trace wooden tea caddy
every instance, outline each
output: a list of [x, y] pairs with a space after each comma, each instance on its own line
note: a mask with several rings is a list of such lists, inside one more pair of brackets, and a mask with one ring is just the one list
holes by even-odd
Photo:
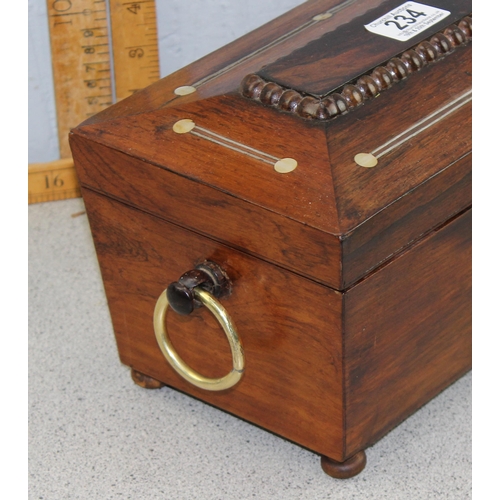
[[[463, 0], [436, 0], [425, 8], [448, 12], [434, 15], [413, 2], [370, 0], [309, 1], [272, 22], [89, 119], [70, 133], [70, 141], [106, 290], [121, 361], [131, 367], [134, 380], [144, 387], [171, 386], [319, 453], [324, 471], [335, 477], [351, 477], [362, 470], [366, 461], [364, 450], [471, 368], [471, 2]], [[429, 23], [406, 40], [367, 30], [379, 20], [378, 25]]]

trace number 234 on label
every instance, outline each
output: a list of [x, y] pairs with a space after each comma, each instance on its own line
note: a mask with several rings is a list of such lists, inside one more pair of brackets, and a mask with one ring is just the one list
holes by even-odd
[[450, 15], [450, 12], [445, 10], [415, 2], [407, 2], [387, 13], [365, 26], [367, 30], [375, 34], [391, 38], [402, 41], [408, 40]]

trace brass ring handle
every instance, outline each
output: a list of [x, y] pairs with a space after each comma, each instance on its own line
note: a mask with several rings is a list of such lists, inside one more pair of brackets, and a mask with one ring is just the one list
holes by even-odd
[[245, 363], [244, 352], [235, 326], [224, 307], [208, 292], [199, 287], [191, 289], [194, 295], [215, 317], [223, 329], [229, 342], [232, 354], [233, 368], [228, 374], [220, 378], [208, 378], [200, 374], [191, 368], [183, 361], [175, 350], [169, 338], [165, 322], [167, 310], [169, 305], [166, 290], [159, 297], [155, 307], [154, 316], [154, 328], [157, 341], [160, 348], [167, 361], [180, 376], [197, 387], [211, 391], [218, 391], [227, 389], [235, 385], [242, 378]]

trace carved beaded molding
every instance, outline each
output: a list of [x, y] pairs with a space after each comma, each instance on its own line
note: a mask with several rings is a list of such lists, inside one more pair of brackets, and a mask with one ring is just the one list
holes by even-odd
[[328, 120], [347, 113], [364, 102], [376, 96], [410, 74], [419, 70], [428, 64], [441, 59], [453, 51], [455, 47], [467, 44], [472, 38], [472, 18], [467, 16], [457, 23], [450, 26], [410, 49], [405, 51], [400, 55], [391, 59], [385, 64], [358, 78], [354, 83], [350, 83], [323, 97], [317, 97], [300, 93], [293, 89], [287, 89], [274, 82], [267, 82], [256, 74], [249, 74], [242, 80], [240, 89], [243, 96], [258, 101], [267, 106], [273, 107], [285, 112], [291, 113], [306, 119], [321, 120]]

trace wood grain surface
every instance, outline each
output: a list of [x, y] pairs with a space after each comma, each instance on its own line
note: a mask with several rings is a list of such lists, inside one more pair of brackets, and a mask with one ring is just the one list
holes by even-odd
[[[83, 193], [101, 268], [121, 360], [135, 370], [241, 417], [293, 441], [339, 461], [343, 460], [341, 294], [333, 290], [200, 236], [83, 188]], [[214, 261], [226, 270], [233, 283], [233, 294], [223, 304], [230, 314], [239, 332], [247, 360], [244, 377], [237, 386], [219, 393], [208, 392], [196, 388], [179, 377], [168, 364], [157, 345], [153, 329], [153, 311], [157, 299], [167, 285], [205, 259]], [[176, 349], [188, 364], [206, 376], [217, 377], [229, 372], [232, 366], [229, 346], [222, 330], [205, 308], [186, 317], [169, 312], [167, 322], [169, 334]]]
[[[362, 451], [470, 368], [471, 44], [454, 48], [438, 63], [426, 66], [346, 115], [322, 122], [302, 119], [242, 96], [239, 87], [242, 77], [282, 58], [297, 56], [302, 48], [315, 46], [325, 33], [358, 22], [367, 10], [394, 4], [377, 0], [310, 1], [270, 24], [117, 104], [73, 130], [70, 140], [107, 293], [121, 360], [138, 372], [230, 412], [340, 463], [356, 455], [356, 470], [364, 465]], [[227, 391], [212, 394], [189, 385], [169, 367], [156, 343], [152, 323], [155, 301], [168, 284], [207, 258], [224, 267], [233, 283], [233, 293], [224, 302], [239, 331], [247, 358], [247, 369], [241, 383]], [[223, 332], [205, 309], [186, 317], [169, 312], [167, 325], [177, 351], [193, 368], [210, 377], [223, 376], [231, 367], [230, 351]], [[276, 172], [272, 162], [284, 158], [296, 159], [297, 168], [286, 174]], [[356, 154], [378, 152], [376, 167], [364, 168], [355, 161]], [[196, 91], [184, 96], [175, 96], [175, 88], [191, 84]], [[311, 81], [323, 81], [319, 66], [312, 63]], [[318, 23], [310, 20], [333, 9], [335, 14]], [[370, 50], [386, 54], [378, 36]], [[177, 127], [178, 120], [187, 120], [189, 128]], [[353, 37], [352, 53], [359, 54]]]
[[466, 16], [472, 12], [471, 0], [433, 0], [432, 6], [449, 11], [450, 15], [444, 18], [430, 28], [405, 41], [397, 40], [369, 32], [364, 26], [403, 4], [400, 0], [389, 0], [382, 2], [371, 2], [369, 10], [362, 11], [359, 5], [351, 7], [357, 9], [358, 16], [350, 22], [339, 26], [299, 49], [295, 50], [263, 68], [259, 73], [265, 79], [295, 90], [318, 96], [323, 96], [408, 49], [427, 37]]
[[471, 368], [471, 209], [433, 233], [414, 247], [348, 291], [345, 297], [345, 322], [344, 326], [345, 366], [346, 456], [350, 455], [370, 445]]
[[360, 225], [343, 243], [343, 287], [347, 287], [395, 254], [401, 251], [458, 213], [470, 206], [472, 197], [472, 162], [471, 153], [467, 155], [429, 179], [384, 210], [373, 216], [370, 224]]
[[[122, 361], [142, 373], [230, 412], [337, 461], [342, 461], [369, 445], [470, 368], [470, 210], [440, 229], [344, 294], [329, 289], [134, 209], [85, 189], [83, 193], [88, 211]], [[238, 386], [222, 393], [207, 393], [186, 383], [169, 367], [158, 349], [152, 327], [152, 314], [157, 297], [167, 284], [206, 258], [222, 264], [233, 280], [233, 295], [223, 302], [236, 323], [244, 345], [248, 367], [243, 380]], [[210, 377], [222, 376], [231, 369], [231, 358], [226, 339], [213, 318], [203, 309], [188, 317], [170, 314], [167, 323], [171, 338], [179, 353], [193, 368]], [[341, 334], [344, 321], [344, 348]]]
[[[454, 24], [449, 25], [443, 30], [430, 36], [425, 40], [377, 66], [372, 67], [361, 76], [357, 75], [352, 81], [345, 79], [344, 83], [332, 88], [327, 94], [322, 96], [312, 95], [263, 78], [255, 73], [248, 74], [242, 81], [240, 88], [243, 95], [267, 106], [271, 106], [282, 111], [292, 113], [305, 119], [320, 120], [329, 120], [352, 111], [366, 102], [379, 96], [383, 92], [427, 66], [438, 62], [461, 46], [467, 45], [472, 39], [472, 18], [467, 16]], [[337, 74], [336, 70], [330, 73]], [[325, 64], [326, 68], [331, 64]]]
[[78, 174], [82, 184], [102, 193], [233, 247], [237, 249], [326, 284], [334, 283], [339, 287], [341, 282], [340, 263], [340, 242], [326, 233], [288, 218], [284, 218], [264, 208], [234, 196], [228, 196], [224, 191], [192, 180], [188, 176], [179, 174], [159, 165], [152, 165], [142, 160], [94, 142], [90, 143], [78, 134], [71, 136], [73, 153], [77, 159]]
[[[87, 124], [102, 122], [115, 118], [151, 111], [178, 101], [187, 102], [196, 99], [214, 96], [231, 89], [237, 89], [242, 79], [246, 74], [256, 71], [269, 62], [277, 59], [289, 50], [302, 46], [324, 34], [326, 29], [331, 29], [350, 20], [358, 15], [358, 11], [368, 7], [375, 0], [356, 0], [356, 7], [353, 1], [339, 0], [316, 0], [304, 3], [225, 46], [222, 50], [218, 50], [179, 70], [123, 102], [118, 103], [87, 120]], [[324, 23], [317, 23], [298, 34], [290, 37], [300, 26], [308, 26], [314, 16], [335, 8], [339, 8], [338, 12]], [[198, 82], [205, 82], [197, 87], [197, 94], [180, 97], [173, 92], [180, 86], [196, 84]]]
[[[353, 159], [357, 153], [373, 151], [434, 113], [436, 118], [440, 118], [440, 110], [458, 97], [470, 91], [472, 84], [471, 45], [459, 49], [436, 65], [424, 68], [417, 74], [389, 90], [379, 98], [369, 102], [352, 113], [329, 122], [327, 126], [332, 174], [336, 195], [339, 219], [339, 229], [344, 234], [351, 232], [362, 223], [370, 222], [371, 217], [447, 167], [472, 151], [471, 103], [466, 104], [406, 141], [379, 159], [376, 168], [360, 168]], [[443, 191], [449, 187], [442, 185]]]
[[[342, 290], [423, 235], [471, 204], [470, 184], [462, 179], [470, 175], [471, 127], [471, 105], [467, 104], [399, 146], [381, 159], [374, 169], [361, 168], [353, 160], [357, 153], [371, 151], [446, 105], [471, 87], [471, 50], [469, 46], [458, 49], [434, 67], [423, 68], [420, 72], [354, 112], [326, 124], [311, 123], [260, 105], [233, 93], [202, 99], [190, 99], [143, 113], [134, 104], [137, 96], [141, 105], [148, 96], [155, 100], [158, 91], [151, 89], [128, 98], [130, 115], [89, 123], [74, 131], [71, 139], [83, 159], [78, 166], [81, 181], [85, 186], [113, 196], [238, 248]], [[279, 158], [292, 157], [298, 161], [298, 168], [289, 174], [277, 174], [271, 165], [191, 134], [175, 134], [171, 128], [179, 119], [189, 119], [212, 132]], [[109, 160], [106, 148], [123, 152], [119, 162]], [[411, 200], [427, 199], [425, 207], [411, 209]], [[191, 187], [180, 189], [170, 182], [186, 184], [189, 179]], [[168, 172], [179, 174], [175, 180]]]
[[[472, 86], [471, 45], [458, 50], [434, 66], [425, 67], [418, 73], [352, 113], [330, 122], [327, 129], [332, 175], [337, 203], [338, 226], [343, 238], [343, 288], [351, 285], [370, 270], [378, 266], [386, 259], [472, 203], [471, 186], [472, 117], [470, 102], [379, 158], [376, 168], [360, 168], [353, 159], [357, 153], [372, 151], [447, 105], [459, 96], [467, 93]], [[419, 200], [427, 200], [423, 206]]]

